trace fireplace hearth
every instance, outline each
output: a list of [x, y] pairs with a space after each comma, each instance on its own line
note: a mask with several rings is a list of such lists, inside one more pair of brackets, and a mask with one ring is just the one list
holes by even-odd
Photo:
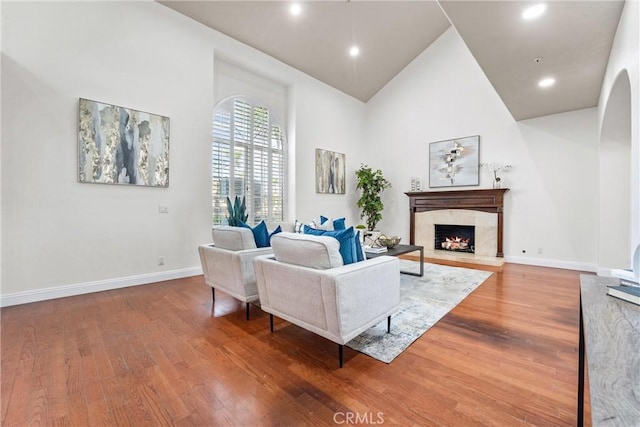
[[434, 243], [434, 249], [457, 252], [474, 253], [475, 251], [475, 226], [435, 224]]

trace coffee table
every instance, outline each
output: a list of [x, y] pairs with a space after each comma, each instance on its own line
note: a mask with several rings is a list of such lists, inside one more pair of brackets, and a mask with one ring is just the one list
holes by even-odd
[[392, 248], [388, 249], [386, 252], [378, 253], [364, 253], [367, 259], [376, 257], [384, 255], [394, 256], [398, 256], [406, 254], [417, 251], [421, 252], [420, 253], [420, 272], [416, 273], [405, 271], [399, 271], [404, 274], [417, 276], [422, 277], [424, 274], [424, 247], [415, 245], [406, 245], [400, 244]]

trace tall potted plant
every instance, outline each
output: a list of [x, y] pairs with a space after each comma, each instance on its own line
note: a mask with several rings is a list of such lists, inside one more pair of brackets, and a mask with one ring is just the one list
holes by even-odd
[[380, 169], [374, 170], [365, 164], [361, 164], [361, 167], [356, 171], [357, 183], [357, 189], [362, 190], [362, 194], [358, 202], [358, 206], [361, 210], [360, 219], [366, 218], [367, 227], [369, 231], [373, 231], [378, 223], [382, 218], [382, 212], [384, 207], [380, 195], [385, 188], [391, 187], [390, 182], [385, 179]]

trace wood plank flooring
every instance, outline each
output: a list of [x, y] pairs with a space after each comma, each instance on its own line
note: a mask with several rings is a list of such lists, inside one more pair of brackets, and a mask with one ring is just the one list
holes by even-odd
[[215, 305], [202, 276], [17, 306], [1, 309], [1, 426], [50, 425], [83, 426], [117, 425], [236, 426], [275, 425], [341, 425], [367, 424], [445, 426], [567, 426], [576, 424], [577, 399], [577, 357], [579, 310], [579, 272], [511, 264], [506, 264], [437, 324], [388, 365], [345, 347], [345, 367], [339, 370], [336, 344], [277, 318], [273, 335], [269, 330], [269, 317], [252, 305], [250, 321], [245, 320], [244, 304], [217, 291]]

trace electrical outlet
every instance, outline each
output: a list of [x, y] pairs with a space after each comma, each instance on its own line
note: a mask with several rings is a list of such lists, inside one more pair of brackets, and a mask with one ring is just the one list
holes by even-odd
[[165, 214], [169, 212], [168, 207], [167, 205], [159, 205], [159, 213], [165, 213]]
[[165, 264], [165, 257], [163, 256], [159, 256], [158, 259], [158, 265], [161, 266]]
[[539, 254], [543, 254], [543, 248], [538, 248], [538, 249], [537, 253]]

